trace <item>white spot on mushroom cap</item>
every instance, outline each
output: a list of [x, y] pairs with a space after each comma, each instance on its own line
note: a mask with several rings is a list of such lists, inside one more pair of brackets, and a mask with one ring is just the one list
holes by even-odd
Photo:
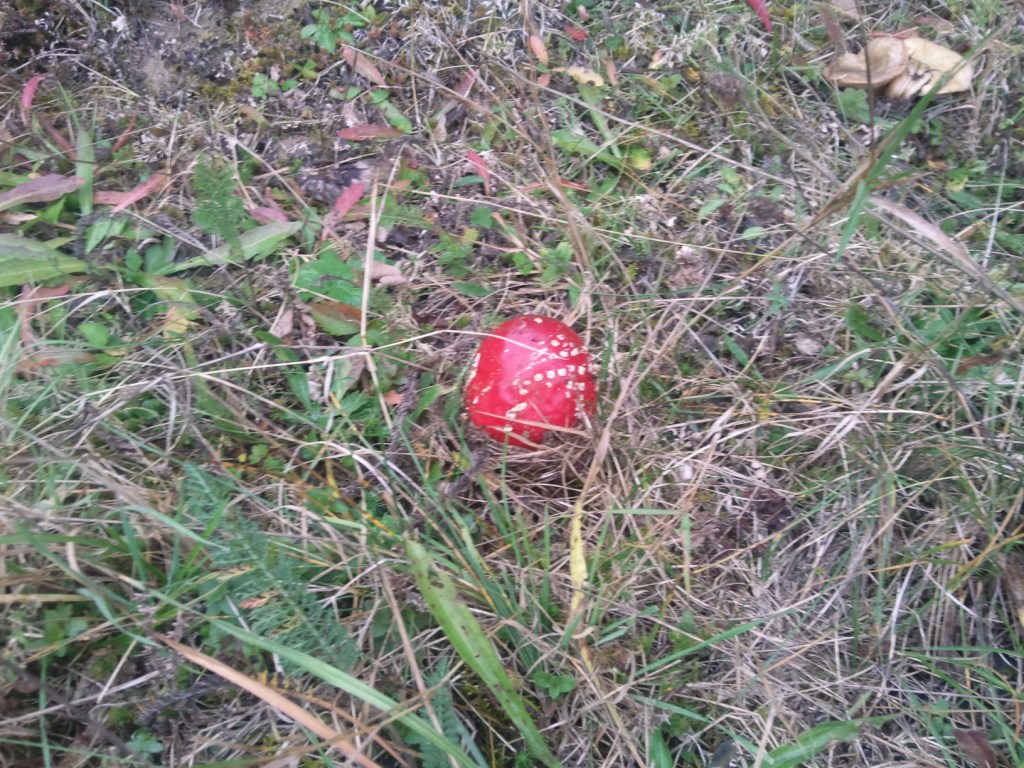
[[560, 345], [560, 341], [556, 339], [552, 339], [550, 342], [550, 346], [553, 347], [557, 347]]

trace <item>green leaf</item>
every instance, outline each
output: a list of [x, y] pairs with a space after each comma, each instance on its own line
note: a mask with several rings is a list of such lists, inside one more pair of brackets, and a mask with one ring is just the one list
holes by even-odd
[[261, 259], [277, 251], [284, 242], [298, 232], [302, 226], [301, 222], [272, 222], [248, 231], [240, 236], [238, 256], [233, 255], [230, 245], [226, 244], [212, 250], [207, 253], [171, 266], [164, 270], [164, 274], [171, 274], [189, 269], [212, 266], [237, 265], [247, 262]]
[[84, 261], [64, 254], [42, 243], [15, 233], [0, 233], [0, 287], [39, 282], [87, 271], [87, 265]]
[[191, 183], [196, 196], [196, 203], [193, 215], [196, 224], [206, 233], [221, 236], [236, 253], [241, 248], [239, 233], [247, 217], [242, 199], [234, 193], [236, 186], [234, 172], [230, 166], [215, 164], [204, 156], [200, 156], [195, 166]]
[[624, 167], [624, 163], [608, 152], [602, 150], [600, 146], [586, 136], [577, 133], [570, 129], [559, 129], [551, 133], [552, 142], [559, 148], [571, 154], [583, 155], [597, 159], [607, 164], [620, 169]]
[[386, 120], [390, 125], [406, 134], [412, 133], [413, 129], [413, 124], [408, 118], [389, 101], [383, 101], [378, 105], [383, 113]]
[[576, 685], [575, 679], [571, 676], [559, 676], [550, 674], [542, 670], [535, 673], [532, 677], [535, 684], [542, 690], [553, 698], [569, 693], [575, 689]]
[[871, 122], [871, 114], [866, 91], [858, 89], [849, 88], [839, 90], [836, 96], [837, 105], [844, 116], [848, 121], [867, 125]]
[[492, 210], [486, 206], [475, 206], [471, 212], [469, 218], [470, 224], [479, 229], [485, 229], [494, 226], [494, 221], [492, 217]]
[[863, 339], [869, 341], [877, 343], [882, 341], [882, 337], [873, 322], [867, 311], [860, 306], [855, 304], [850, 304], [847, 310], [846, 324], [848, 328]]
[[419, 590], [423, 595], [430, 611], [465, 664], [481, 678], [522, 736], [528, 748], [535, 758], [550, 768], [561, 768], [561, 764], [551, 752], [530, 715], [517, 687], [502, 664], [500, 657], [482, 628], [466, 605], [457, 598], [455, 587], [449, 575], [432, 567], [432, 561], [425, 548], [417, 542], [406, 541], [406, 549]]
[[110, 339], [110, 333], [108, 327], [102, 324], [94, 321], [85, 321], [79, 324], [78, 329], [90, 347], [97, 349], [103, 349], [107, 347]]
[[494, 289], [479, 283], [456, 281], [452, 285], [453, 288], [464, 295], [481, 298], [490, 295]]

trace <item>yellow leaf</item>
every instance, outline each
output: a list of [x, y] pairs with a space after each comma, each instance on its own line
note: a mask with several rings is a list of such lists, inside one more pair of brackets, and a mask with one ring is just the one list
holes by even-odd
[[563, 71], [580, 84], [587, 85], [594, 87], [602, 87], [605, 83], [604, 78], [598, 73], [592, 70], [578, 66], [571, 66], [564, 68], [558, 68], [553, 71]]

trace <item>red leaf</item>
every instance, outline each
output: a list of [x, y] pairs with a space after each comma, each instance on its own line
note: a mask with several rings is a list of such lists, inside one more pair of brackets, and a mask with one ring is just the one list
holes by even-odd
[[528, 38], [528, 44], [531, 51], [539, 63], [543, 66], [547, 66], [549, 61], [546, 47], [542, 39], [536, 35], [530, 35]]
[[27, 345], [33, 343], [36, 339], [30, 325], [32, 316], [40, 303], [51, 298], [58, 298], [67, 294], [71, 287], [68, 283], [61, 286], [51, 287], [37, 286], [33, 287], [26, 285], [22, 288], [20, 300], [17, 306], [20, 317], [20, 334], [22, 342]]
[[585, 40], [587, 36], [587, 32], [584, 30], [571, 25], [565, 25], [564, 30], [568, 37], [575, 42], [581, 42]]
[[757, 14], [761, 20], [767, 32], [771, 32], [772, 24], [767, 8], [765, 0], [746, 0], [750, 6]]
[[44, 117], [38, 116], [38, 121], [44, 128], [61, 151], [68, 155], [70, 159], [77, 160], [77, 154], [69, 141]]
[[121, 201], [111, 209], [111, 213], [116, 213], [124, 210], [134, 203], [146, 197], [163, 188], [167, 182], [167, 178], [164, 174], [158, 173], [154, 173], [146, 180], [127, 193]]
[[287, 223], [289, 219], [285, 213], [276, 208], [264, 206], [256, 206], [247, 210], [253, 220], [260, 224], [267, 224], [273, 222]]
[[491, 187], [490, 180], [491, 176], [489, 170], [483, 157], [473, 150], [467, 150], [466, 154], [467, 158], [476, 168], [484, 181], [484, 193], [490, 195], [491, 191]]
[[367, 58], [366, 55], [347, 45], [342, 48], [341, 54], [343, 59], [353, 71], [370, 81], [378, 85], [383, 86], [387, 85], [386, 81], [372, 61]]
[[31, 109], [34, 100], [34, 96], [40, 84], [51, 75], [47, 73], [35, 75], [31, 77], [24, 87], [21, 96], [21, 108], [26, 111]]
[[112, 146], [111, 152], [115, 153], [125, 145], [136, 122], [137, 115], [132, 113], [129, 124]]
[[86, 181], [81, 178], [63, 176], [59, 174], [49, 174], [21, 183], [12, 189], [0, 195], [0, 211], [16, 205], [39, 202], [48, 202], [57, 200], [75, 190]]
[[337, 221], [342, 219], [362, 197], [365, 191], [365, 184], [361, 182], [354, 182], [339, 194], [333, 206], [329, 216], [331, 221]]
[[351, 141], [360, 141], [381, 138], [399, 138], [405, 136], [403, 132], [390, 126], [379, 124], [359, 124], [338, 131], [336, 136]]

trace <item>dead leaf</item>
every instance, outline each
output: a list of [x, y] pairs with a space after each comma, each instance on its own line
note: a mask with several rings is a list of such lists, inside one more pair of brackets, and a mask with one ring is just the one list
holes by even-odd
[[65, 176], [58, 174], [49, 174], [22, 183], [0, 195], [0, 211], [22, 204], [54, 201], [76, 190], [84, 183], [85, 179]]
[[564, 68], [557, 68], [552, 71], [564, 72], [580, 84], [587, 85], [594, 87], [602, 87], [605, 83], [603, 77], [595, 71], [579, 66], [572, 66]]
[[165, 337], [180, 337], [186, 335], [192, 322], [200, 316], [200, 308], [191, 294], [191, 290], [188, 282], [180, 278], [160, 276], [152, 276], [148, 286], [156, 295], [159, 299], [166, 303], [166, 314], [161, 327], [161, 334]]
[[837, 56], [824, 70], [825, 77], [836, 82], [839, 87], [863, 88], [884, 86], [906, 71], [908, 66], [908, 52], [903, 40], [890, 36], [871, 39], [866, 47], [856, 54], [844, 53]]
[[968, 759], [977, 768], [998, 768], [998, 758], [989, 741], [987, 733], [981, 729], [953, 729], [953, 734], [961, 750]]
[[31, 321], [39, 304], [43, 301], [53, 298], [59, 298], [64, 296], [72, 289], [69, 284], [54, 287], [36, 286], [23, 286], [17, 308], [17, 312], [20, 319], [20, 337], [22, 342], [27, 345], [36, 342], [37, 338], [31, 327]]
[[962, 359], [955, 370], [957, 375], [965, 375], [975, 368], [996, 365], [1002, 362], [1007, 356], [1002, 352], [992, 354], [972, 356]]
[[26, 112], [32, 108], [35, 94], [40, 84], [51, 75], [48, 73], [33, 75], [24, 87], [21, 96], [21, 109]]
[[771, 32], [772, 28], [772, 22], [768, 12], [765, 0], [747, 0], [748, 4], [755, 11], [762, 22], [766, 32]]
[[794, 339], [793, 346], [800, 354], [810, 357], [816, 357], [822, 352], [824, 345], [816, 339], [808, 335], [800, 334]]
[[359, 124], [338, 131], [336, 136], [351, 141], [360, 141], [383, 138], [399, 138], [406, 135], [401, 131], [390, 126], [379, 124]]
[[609, 55], [602, 60], [603, 69], [611, 86], [616, 87], [619, 83], [616, 66], [612, 58]]
[[345, 320], [359, 323], [362, 318], [362, 312], [360, 308], [350, 304], [333, 300], [320, 300], [310, 305], [322, 314], [326, 315], [330, 315], [340, 320]]
[[471, 90], [476, 78], [477, 71], [471, 67], [463, 76], [459, 83], [456, 87], [455, 91], [461, 98], [466, 98]]
[[74, 365], [93, 362], [97, 359], [94, 354], [75, 348], [64, 345], [49, 345], [38, 349], [18, 360], [14, 367], [15, 371], [19, 373], [27, 373], [40, 368], [57, 365]]
[[276, 208], [267, 206], [255, 206], [246, 210], [253, 220], [260, 224], [267, 224], [271, 222], [278, 222], [285, 223], [289, 221], [288, 216], [282, 211]]
[[528, 45], [531, 51], [540, 65], [547, 67], [549, 61], [546, 47], [542, 39], [536, 35], [530, 35], [528, 38]]
[[378, 69], [366, 55], [347, 45], [342, 47], [341, 54], [343, 59], [355, 73], [361, 75], [371, 82], [381, 86], [386, 86], [387, 84], [384, 78]]
[[111, 214], [120, 212], [127, 209], [132, 204], [144, 198], [153, 194], [163, 188], [167, 182], [167, 176], [161, 173], [154, 173], [150, 177], [130, 191], [125, 194], [124, 199], [110, 210]]
[[392, 406], [400, 405], [403, 401], [403, 395], [395, 390], [392, 389], [385, 393], [382, 397], [383, 402], [387, 405]]
[[565, 25], [564, 30], [567, 36], [572, 40], [576, 42], [581, 42], [585, 40], [587, 36], [587, 31], [571, 25]]
[[886, 97], [895, 100], [908, 99], [928, 92], [947, 74], [955, 71], [954, 75], [937, 91], [937, 95], [957, 93], [970, 90], [973, 79], [973, 66], [955, 51], [928, 40], [913, 35], [903, 41], [908, 53], [908, 65], [906, 71], [891, 82], [886, 89]]
[[491, 191], [490, 172], [483, 157], [473, 150], [467, 150], [466, 155], [471, 164], [476, 168], [479, 174], [484, 179], [484, 191], [486, 195], [490, 195]]
[[339, 221], [350, 212], [353, 207], [363, 196], [365, 192], [366, 185], [362, 182], [356, 181], [351, 184], [342, 191], [337, 198], [328, 217], [331, 223]]

